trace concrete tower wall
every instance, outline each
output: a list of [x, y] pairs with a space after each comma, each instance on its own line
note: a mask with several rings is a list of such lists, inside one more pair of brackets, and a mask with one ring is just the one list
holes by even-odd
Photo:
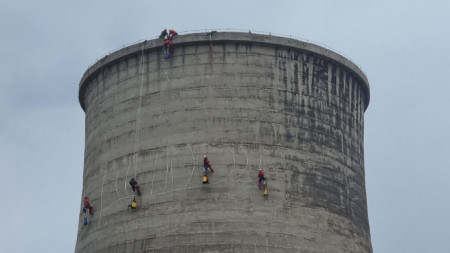
[[[120, 50], [102, 59], [87, 70], [80, 83], [80, 103], [86, 114], [86, 138], [83, 195], [89, 196], [96, 212], [89, 219], [89, 225], [79, 227], [76, 252], [354, 252], [372, 252], [366, 202], [363, 142], [364, 112], [369, 102], [369, 87], [367, 79], [357, 66], [336, 53], [313, 44], [274, 36], [239, 33], [216, 33], [211, 38], [203, 34], [189, 34], [174, 38], [175, 54], [171, 59], [165, 59], [161, 52], [162, 40], [147, 41]], [[143, 193], [137, 210], [127, 210], [133, 194], [128, 183], [132, 176], [139, 182]], [[203, 154], [208, 154], [215, 172], [209, 174], [210, 185], [201, 185]], [[258, 168], [263, 168], [268, 178], [269, 196], [265, 198], [257, 186], [256, 177]]]

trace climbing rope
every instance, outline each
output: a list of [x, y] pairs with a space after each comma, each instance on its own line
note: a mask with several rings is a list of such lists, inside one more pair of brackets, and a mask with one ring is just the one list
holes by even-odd
[[136, 173], [137, 161], [136, 163], [137, 157], [137, 153], [139, 149], [139, 136], [140, 132], [141, 112], [142, 97], [144, 78], [144, 74], [143, 70], [144, 66], [144, 50], [145, 42], [142, 43], [141, 66], [140, 72], [141, 76], [141, 80], [139, 97], [139, 101], [137, 111], [136, 127], [135, 136], [135, 143], [133, 157], [133, 163], [134, 161], [133, 169], [133, 173], [135, 179], [136, 177]]

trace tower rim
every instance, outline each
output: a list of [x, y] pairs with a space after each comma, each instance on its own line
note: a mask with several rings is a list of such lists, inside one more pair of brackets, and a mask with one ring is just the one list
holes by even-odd
[[[370, 87], [368, 79], [366, 75], [359, 66], [344, 56], [332, 50], [308, 41], [275, 35], [254, 33], [220, 31], [209, 36], [210, 32], [190, 33], [179, 35], [174, 38], [174, 44], [183, 46], [198, 44], [207, 44], [213, 42], [226, 43], [231, 43], [235, 42], [242, 43], [248, 43], [258, 45], [268, 46], [282, 49], [299, 50], [318, 55], [340, 64], [357, 74], [357, 78], [361, 81], [362, 86], [365, 96], [364, 110], [367, 110], [370, 100]], [[79, 83], [79, 95], [78, 97], [81, 108], [85, 111], [84, 97], [87, 85], [91, 79], [103, 68], [131, 55], [139, 54], [139, 53], [159, 50], [163, 46], [164, 40], [157, 38], [155, 39], [147, 40], [130, 45], [114, 51], [98, 60], [85, 71]]]

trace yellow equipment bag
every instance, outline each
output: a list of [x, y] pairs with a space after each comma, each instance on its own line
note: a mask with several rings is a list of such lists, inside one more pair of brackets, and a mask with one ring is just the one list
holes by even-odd
[[264, 196], [268, 195], [268, 191], [267, 187], [265, 187], [264, 192]]
[[205, 174], [203, 177], [203, 181], [202, 179], [203, 184], [208, 184], [208, 178]]
[[131, 208], [137, 208], [137, 202], [136, 201], [132, 201], [131, 206]]

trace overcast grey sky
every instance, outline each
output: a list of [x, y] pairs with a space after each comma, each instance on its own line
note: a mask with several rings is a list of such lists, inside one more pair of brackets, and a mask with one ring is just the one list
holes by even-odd
[[450, 161], [449, 79], [450, 67], [450, 0], [421, 1], [409, 0], [343, 0], [289, 1], [257, 0], [145, 1], [141, 0], [127, 1], [68, 1], [44, 0], [40, 1], [0, 0], [0, 181], [3, 191], [0, 195], [0, 252], [74, 252], [80, 207], [84, 148], [84, 113], [78, 103], [78, 83], [85, 70], [98, 58], [125, 45], [157, 36], [163, 28], [173, 28], [179, 32], [203, 29], [219, 29], [230, 28], [272, 32], [319, 42], [349, 58], [361, 67], [368, 77], [371, 88], [371, 100], [365, 115], [365, 162], [370, 226], [374, 253], [398, 253], [449, 252], [450, 226]]

